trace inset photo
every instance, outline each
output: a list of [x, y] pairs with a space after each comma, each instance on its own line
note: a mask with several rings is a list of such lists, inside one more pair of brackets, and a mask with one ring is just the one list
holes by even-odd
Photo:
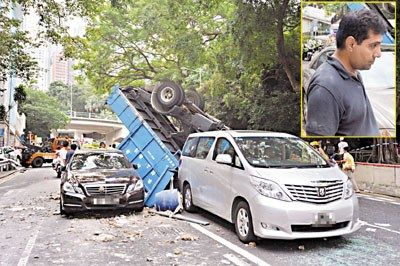
[[379, 3], [343, 2], [327, 3], [307, 2], [302, 4], [301, 18], [302, 28], [302, 76], [301, 137], [324, 136], [329, 137], [338, 136], [361, 137], [396, 137], [396, 91], [395, 87], [396, 73], [395, 55], [396, 51], [395, 30], [395, 18], [396, 2], [390, 2]]

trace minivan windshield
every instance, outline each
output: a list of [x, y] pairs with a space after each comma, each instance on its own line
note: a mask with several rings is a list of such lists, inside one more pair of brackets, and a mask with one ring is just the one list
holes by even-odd
[[296, 167], [300, 168], [315, 167], [329, 167], [329, 165], [322, 156], [311, 147], [304, 141], [298, 138], [292, 137], [269, 137], [264, 136], [260, 137], [236, 137], [235, 140], [240, 150], [246, 159], [252, 166], [265, 168], [269, 167], [290, 168]]

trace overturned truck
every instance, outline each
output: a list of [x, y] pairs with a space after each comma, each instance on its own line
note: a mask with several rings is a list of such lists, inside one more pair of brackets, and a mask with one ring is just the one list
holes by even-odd
[[128, 135], [117, 147], [126, 154], [130, 161], [138, 166], [138, 172], [143, 179], [146, 193], [145, 200], [145, 206], [154, 206], [156, 193], [164, 190], [173, 179], [177, 170], [180, 153], [187, 136], [191, 133], [215, 130], [223, 130], [228, 129], [221, 121], [209, 115], [203, 111], [204, 103], [200, 95], [194, 90], [184, 91], [180, 85], [170, 81], [162, 81], [151, 87], [141, 88], [127, 87], [121, 89], [118, 85], [114, 86], [106, 102], [116, 114], [129, 131]]

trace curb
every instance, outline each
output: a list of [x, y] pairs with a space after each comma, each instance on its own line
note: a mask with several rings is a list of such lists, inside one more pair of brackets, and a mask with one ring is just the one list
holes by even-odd
[[[4, 178], [13, 174], [17, 172], [19, 172], [19, 170], [15, 169], [13, 170], [12, 170], [4, 172], [0, 172], [0, 179]], [[4, 173], [6, 174], [3, 174]]]

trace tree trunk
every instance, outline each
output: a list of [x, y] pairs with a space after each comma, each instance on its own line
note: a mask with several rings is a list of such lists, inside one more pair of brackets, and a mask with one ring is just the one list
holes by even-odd
[[283, 24], [286, 11], [287, 11], [289, 0], [285, 0], [283, 1], [275, 4], [275, 8], [278, 12], [277, 17], [277, 26], [276, 30], [277, 36], [277, 47], [279, 62], [282, 64], [289, 81], [294, 92], [299, 93], [300, 91], [300, 85], [296, 80], [294, 76], [293, 72], [290, 68], [289, 60], [288, 59], [286, 54], [285, 45]]

